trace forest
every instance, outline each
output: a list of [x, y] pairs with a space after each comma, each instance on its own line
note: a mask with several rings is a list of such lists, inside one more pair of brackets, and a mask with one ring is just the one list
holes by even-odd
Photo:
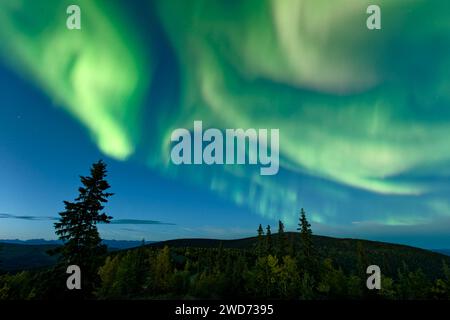
[[[369, 299], [410, 300], [450, 299], [450, 257], [415, 248], [359, 240], [327, 238], [313, 235], [304, 208], [300, 211], [297, 232], [286, 232], [282, 221], [278, 221], [278, 231], [273, 233], [270, 226], [256, 228], [256, 237], [233, 241], [207, 240], [200, 241], [194, 239], [142, 245], [136, 248], [111, 252], [102, 243], [96, 227], [97, 223], [108, 223], [112, 218], [103, 212], [107, 200], [112, 194], [107, 192], [109, 185], [106, 180], [106, 165], [101, 161], [93, 165], [90, 176], [81, 178], [82, 185], [79, 189], [79, 195], [73, 202], [65, 201], [65, 211], [60, 213], [61, 218], [55, 225], [55, 231], [64, 244], [48, 252], [58, 258], [55, 266], [0, 275], [0, 300], [49, 300], [72, 299], [114, 300], [121, 299], [262, 299], [305, 300], [346, 299], [364, 300]], [[66, 284], [68, 275], [65, 271], [69, 265], [78, 265], [82, 271], [81, 290], [69, 290]], [[369, 290], [366, 284], [368, 276], [366, 269], [370, 264], [379, 264], [381, 271], [381, 290]]]

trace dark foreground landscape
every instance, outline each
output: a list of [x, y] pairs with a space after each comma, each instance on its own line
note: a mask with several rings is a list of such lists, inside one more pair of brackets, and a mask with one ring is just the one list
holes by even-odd
[[[183, 239], [152, 243], [128, 249], [115, 248], [109, 242], [109, 251], [98, 271], [98, 281], [91, 292], [75, 293], [66, 289], [66, 273], [57, 263], [57, 256], [47, 255], [48, 251], [57, 248], [58, 244], [44, 244], [30, 245], [7, 243], [0, 243], [0, 268], [3, 273], [0, 277], [0, 299], [61, 299], [73, 297], [91, 299], [215, 299], [248, 298], [303, 299], [450, 299], [450, 257], [430, 251], [407, 246], [371, 241], [312, 236], [312, 252], [308, 260], [304, 255], [301, 234], [281, 231], [281, 234], [265, 234], [258, 237], [230, 240], [200, 239]], [[381, 290], [368, 290], [366, 286], [366, 267], [372, 264], [379, 265], [382, 273]]]
[[[281, 299], [285, 300], [364, 299], [390, 299], [407, 300], [450, 299], [450, 257], [443, 254], [406, 246], [369, 241], [349, 239], [339, 239], [314, 235], [304, 209], [300, 211], [297, 232], [286, 232], [283, 222], [279, 220], [277, 233], [272, 233], [271, 226], [257, 228], [257, 237], [233, 240], [189, 239], [174, 240], [148, 244], [143, 241], [140, 246], [131, 249], [136, 243], [102, 240], [97, 229], [98, 223], [110, 223], [113, 218], [103, 211], [108, 198], [114, 194], [107, 192], [110, 186], [106, 179], [106, 164], [100, 161], [92, 165], [90, 176], [82, 176], [78, 197], [73, 201], [64, 201], [65, 210], [59, 213], [61, 218], [54, 225], [59, 242], [40, 245], [23, 245], [12, 242], [0, 244], [0, 300], [123, 299], [181, 299], [185, 300], [210, 299]], [[369, 269], [374, 267], [379, 271], [374, 273]]]

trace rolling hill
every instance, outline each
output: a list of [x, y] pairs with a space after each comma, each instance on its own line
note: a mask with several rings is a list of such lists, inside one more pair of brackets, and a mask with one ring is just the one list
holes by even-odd
[[[34, 239], [30, 240], [0, 240], [0, 272], [15, 272], [23, 270], [28, 270], [49, 267], [55, 264], [57, 260], [57, 257], [48, 255], [47, 251], [55, 248], [61, 244], [61, 241], [53, 240]], [[111, 251], [122, 250], [139, 246], [143, 243], [141, 241], [111, 240], [104, 240], [103, 243], [107, 245], [110, 252]]]
[[15, 272], [23, 270], [37, 269], [51, 266], [55, 264], [57, 257], [48, 255], [47, 251], [55, 248], [58, 246], [53, 244], [39, 245], [28, 245], [8, 243], [0, 243], [0, 272]]
[[450, 256], [450, 249], [436, 249], [432, 251], [439, 253], [449, 256]]
[[[431, 280], [442, 276], [442, 270], [443, 262], [450, 266], [450, 257], [440, 253], [408, 246], [374, 241], [327, 237], [314, 235], [313, 239], [317, 254], [322, 258], [331, 258], [333, 262], [347, 272], [354, 271], [358, 263], [358, 246], [364, 249], [362, 255], [366, 265], [375, 264], [381, 266], [383, 274], [396, 277], [398, 270], [402, 268], [404, 264], [412, 271], [420, 268]], [[0, 271], [14, 272], [52, 266], [56, 261], [56, 257], [49, 256], [46, 252], [50, 249], [56, 248], [57, 244], [28, 244], [0, 243]], [[252, 250], [258, 241], [256, 237], [231, 240], [207, 239], [180, 239], [158, 242], [146, 243], [147, 247], [160, 248], [167, 246], [174, 248], [183, 248], [187, 247], [198, 248], [216, 248], [245, 249]], [[140, 242], [128, 242], [114, 241], [109, 243], [110, 251], [125, 250], [133, 250]], [[289, 241], [298, 245], [299, 238], [297, 233], [286, 233]], [[273, 234], [274, 244], [277, 240], [277, 234]], [[116, 243], [117, 249], [111, 246]]]
[[[404, 264], [407, 266], [408, 270], [413, 271], [420, 268], [431, 280], [442, 276], [442, 269], [444, 261], [450, 267], [450, 256], [440, 253], [414, 247], [403, 245], [373, 241], [342, 238], [337, 238], [314, 235], [313, 240], [318, 255], [322, 258], [331, 258], [333, 262], [347, 272], [354, 271], [358, 263], [358, 243], [363, 249], [364, 263], [368, 265], [372, 264], [379, 265], [382, 269], [382, 273], [396, 278], [399, 269], [403, 269]], [[186, 247], [209, 248], [217, 248], [222, 245], [223, 248], [246, 249], [253, 249], [258, 241], [256, 237], [231, 240], [203, 239], [181, 239], [164, 241], [150, 244], [149, 247], [162, 247], [167, 246], [175, 248]], [[299, 243], [299, 238], [297, 233], [285, 233], [290, 241]], [[278, 234], [274, 234], [274, 244]]]

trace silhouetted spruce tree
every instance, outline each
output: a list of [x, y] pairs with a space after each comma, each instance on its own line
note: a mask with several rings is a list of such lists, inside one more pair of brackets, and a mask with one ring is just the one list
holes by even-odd
[[303, 208], [301, 210], [299, 224], [299, 228], [296, 229], [300, 231], [301, 246], [300, 250], [302, 255], [307, 259], [312, 257], [314, 249], [313, 250], [312, 233], [311, 226], [306, 217], [306, 214]]
[[306, 218], [306, 214], [303, 208], [302, 208], [300, 213], [299, 226], [298, 230], [300, 231], [300, 249], [297, 254], [297, 258], [299, 265], [303, 270], [305, 272], [310, 276], [310, 280], [313, 282], [317, 281], [320, 277], [320, 264], [313, 245], [312, 233], [311, 226]]
[[257, 244], [256, 249], [258, 257], [263, 255], [264, 247], [264, 241], [263, 243], [264, 235], [264, 231], [261, 224], [260, 223], [258, 230], [257, 229], [258, 235]]
[[284, 229], [284, 225], [282, 221], [280, 219], [279, 221], [278, 233], [277, 238], [277, 255], [279, 259], [282, 259], [286, 254], [287, 250], [287, 240], [286, 235]]
[[273, 243], [272, 239], [271, 228], [269, 224], [266, 229], [266, 253], [267, 255], [272, 254], [273, 248]]
[[65, 207], [65, 211], [61, 212], [59, 222], [55, 223], [55, 232], [64, 243], [56, 252], [60, 253], [60, 265], [65, 268], [70, 265], [79, 265], [82, 275], [82, 288], [84, 292], [90, 292], [98, 279], [97, 274], [98, 269], [102, 262], [102, 259], [107, 251], [106, 246], [101, 244], [101, 239], [96, 225], [99, 223], [109, 223], [112, 218], [103, 212], [104, 205], [109, 197], [114, 194], [106, 192], [110, 187], [109, 183], [105, 179], [107, 171], [105, 163], [101, 160], [91, 166], [90, 176], [80, 176], [82, 185], [78, 190], [80, 195], [72, 202], [64, 201]]
[[284, 225], [282, 221], [280, 219], [279, 222], [278, 234], [284, 234]]

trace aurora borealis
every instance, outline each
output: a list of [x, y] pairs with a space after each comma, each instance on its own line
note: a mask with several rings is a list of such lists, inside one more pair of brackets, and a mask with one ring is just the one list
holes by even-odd
[[[38, 111], [43, 114], [55, 111], [69, 115], [72, 121], [84, 131], [103, 157], [119, 163], [122, 169], [137, 165], [175, 185], [181, 182], [205, 192], [196, 196], [201, 199], [212, 194], [239, 208], [257, 225], [260, 217], [275, 222], [282, 219], [294, 229], [299, 209], [304, 207], [319, 230], [340, 236], [339, 230], [362, 237], [393, 227], [417, 231], [424, 235], [435, 232], [450, 233], [450, 3], [439, 0], [389, 1], [335, 0], [251, 0], [237, 1], [215, 0], [152, 0], [134, 2], [93, 0], [57, 1], [3, 0], [0, 4], [0, 64], [7, 70], [26, 83], [30, 91], [37, 90], [52, 102]], [[170, 135], [175, 128], [190, 128], [197, 119], [210, 128], [275, 128], [280, 130], [280, 170], [276, 176], [260, 176], [257, 168], [239, 165], [178, 167], [170, 163]], [[367, 5], [377, 3], [382, 9], [382, 30], [370, 31], [365, 26]], [[65, 8], [70, 4], [79, 4], [82, 14], [82, 30], [67, 30]], [[15, 92], [13, 83], [2, 82], [2, 91]], [[176, 221], [176, 213], [163, 212], [165, 221]], [[0, 155], [15, 152], [6, 144], [0, 150]], [[36, 167], [49, 180], [55, 173]], [[0, 142], [14, 133], [0, 130]], [[212, 225], [215, 216], [227, 213], [207, 212]], [[229, 221], [227, 227], [239, 227], [239, 221]], [[16, 108], [13, 104], [2, 104], [0, 108]], [[56, 151], [43, 148], [38, 152], [51, 153]], [[85, 137], [80, 137], [80, 146], [86, 144]], [[29, 213], [48, 216], [44, 211]], [[178, 206], [181, 211], [185, 204], [180, 200]], [[0, 127], [9, 119], [0, 119]], [[20, 179], [11, 174], [9, 180]], [[54, 198], [56, 204], [64, 199]]]

